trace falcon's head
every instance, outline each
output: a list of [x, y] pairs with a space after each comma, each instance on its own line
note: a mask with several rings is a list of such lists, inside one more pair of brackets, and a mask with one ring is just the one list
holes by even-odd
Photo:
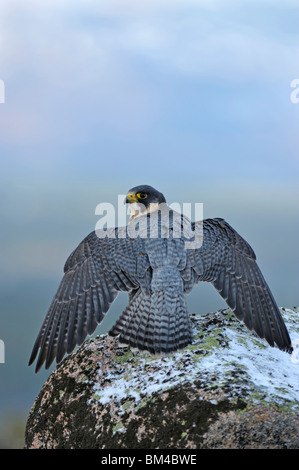
[[157, 209], [158, 205], [162, 203], [167, 203], [164, 195], [152, 187], [148, 185], [139, 185], [129, 190], [126, 196], [125, 203], [128, 204], [133, 204], [130, 207], [131, 217], [134, 217], [143, 212], [150, 212]]

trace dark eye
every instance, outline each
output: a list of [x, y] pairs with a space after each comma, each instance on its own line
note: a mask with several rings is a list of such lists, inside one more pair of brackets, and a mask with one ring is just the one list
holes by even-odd
[[147, 194], [145, 193], [137, 193], [137, 197], [140, 199], [144, 199], [147, 198]]

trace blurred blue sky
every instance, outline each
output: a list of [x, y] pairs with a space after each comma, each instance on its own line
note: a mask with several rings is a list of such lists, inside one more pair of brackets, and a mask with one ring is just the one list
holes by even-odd
[[[138, 184], [150, 184], [162, 191], [170, 202], [203, 202], [205, 217], [223, 217], [247, 239], [256, 252], [259, 263], [279, 305], [298, 306], [298, 235], [299, 105], [291, 102], [291, 81], [299, 76], [299, 5], [297, 0], [230, 0], [118, 0], [44, 0], [12, 0], [0, 3], [0, 78], [5, 82], [5, 103], [0, 105], [0, 137], [1, 297], [0, 337], [6, 343], [6, 364], [0, 366], [2, 407], [7, 399], [14, 407], [18, 401], [31, 405], [46, 375], [36, 378], [32, 369], [25, 369], [33, 342], [60, 278], [65, 259], [82, 238], [94, 229], [97, 219], [94, 212], [98, 202], [117, 202], [117, 195]], [[209, 291], [191, 295], [191, 309], [200, 311], [215, 310], [222, 304], [216, 293]], [[18, 371], [23, 382], [21, 391], [13, 371]]]

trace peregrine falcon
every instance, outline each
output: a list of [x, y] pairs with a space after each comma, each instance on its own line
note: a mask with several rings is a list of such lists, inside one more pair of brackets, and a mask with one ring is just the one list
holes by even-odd
[[[55, 358], [58, 364], [66, 353], [70, 353], [85, 340], [87, 335], [91, 335], [102, 320], [119, 292], [128, 291], [128, 305], [108, 334], [114, 336], [119, 335], [119, 342], [141, 351], [146, 351], [152, 354], [165, 354], [179, 350], [192, 343], [192, 330], [185, 297], [200, 280], [211, 283], [234, 312], [237, 318], [243, 321], [248, 328], [253, 330], [271, 346], [277, 345], [281, 350], [291, 352], [292, 348], [288, 331], [272, 294], [256, 262], [256, 257], [252, 247], [222, 218], [209, 218], [201, 221], [203, 237], [200, 248], [186, 248], [184, 236], [178, 236], [174, 229], [175, 223], [170, 218], [168, 235], [164, 237], [161, 229], [155, 237], [133, 236], [127, 232], [132, 223], [149, 220], [153, 213], [159, 213], [160, 204], [167, 204], [164, 195], [150, 186], [140, 185], [128, 191], [125, 201], [132, 208], [128, 226], [104, 230], [100, 233], [94, 231], [87, 236], [70, 255], [65, 264], [63, 277], [36, 339], [29, 362], [30, 366], [38, 355], [35, 372], [39, 371], [44, 362], [47, 370]], [[198, 222], [190, 222], [193, 232]]]

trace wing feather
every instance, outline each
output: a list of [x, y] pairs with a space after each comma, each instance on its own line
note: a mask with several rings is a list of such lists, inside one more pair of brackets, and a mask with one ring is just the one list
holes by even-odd
[[291, 353], [292, 349], [289, 334], [274, 298], [256, 262], [256, 256], [249, 244], [223, 219], [206, 219], [203, 223], [203, 243], [200, 249], [194, 250], [189, 250], [186, 269], [191, 267], [196, 275], [193, 281], [204, 281], [211, 282], [239, 319], [243, 321], [249, 329], [254, 329], [259, 336], [266, 339], [272, 347], [275, 343], [281, 349]]
[[[93, 232], [87, 236], [69, 256], [64, 266], [64, 275], [51, 304], [35, 342], [28, 365], [33, 363], [37, 356], [36, 373], [46, 361], [45, 368], [49, 367], [55, 358], [57, 362], [61, 361], [65, 353], [70, 353], [75, 347], [83, 342], [86, 336], [92, 334], [96, 327], [103, 319], [119, 291], [130, 291], [137, 288], [148, 289], [148, 280], [146, 273], [150, 266], [143, 244], [143, 240], [139, 238], [131, 239], [126, 236], [125, 228], [115, 230], [114, 237], [109, 236], [109, 229], [105, 237]], [[137, 261], [142, 253], [142, 262]]]

